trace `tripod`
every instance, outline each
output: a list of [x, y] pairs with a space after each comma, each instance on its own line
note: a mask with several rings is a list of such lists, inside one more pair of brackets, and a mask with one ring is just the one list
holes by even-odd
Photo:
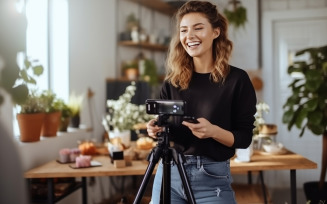
[[167, 204], [171, 203], [171, 171], [170, 167], [172, 158], [178, 168], [179, 173], [185, 190], [186, 190], [186, 195], [189, 203], [195, 204], [195, 200], [187, 178], [183, 164], [185, 161], [184, 155], [178, 152], [173, 148], [170, 147], [169, 138], [169, 126], [166, 121], [169, 117], [169, 115], [160, 115], [157, 122], [157, 126], [164, 127], [164, 132], [159, 133], [157, 134], [158, 138], [158, 142], [156, 147], [154, 147], [148, 157], [149, 164], [146, 170], [145, 174], [138, 192], [136, 196], [133, 204], [139, 204], [144, 194], [147, 185], [155, 167], [158, 162], [160, 158], [162, 158], [163, 168], [162, 188], [161, 193], [162, 203]]

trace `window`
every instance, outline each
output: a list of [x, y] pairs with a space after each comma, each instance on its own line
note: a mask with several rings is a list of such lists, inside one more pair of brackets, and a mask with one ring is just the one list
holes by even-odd
[[[26, 41], [26, 56], [39, 60], [44, 67], [44, 72], [41, 76], [36, 78], [37, 82], [37, 87], [39, 91], [50, 89], [60, 98], [67, 101], [69, 96], [69, 83], [68, 38], [68, 0], [25, 0], [25, 11], [27, 20]], [[18, 126], [16, 123], [14, 126], [14, 135], [19, 135]]]

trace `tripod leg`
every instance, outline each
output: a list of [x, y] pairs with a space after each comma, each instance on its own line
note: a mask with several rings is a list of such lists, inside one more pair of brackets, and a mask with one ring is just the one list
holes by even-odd
[[159, 160], [161, 152], [162, 152], [161, 148], [155, 147], [150, 153], [148, 158], [149, 164], [147, 168], [143, 179], [140, 187], [133, 203], [134, 204], [139, 204], [144, 194], [148, 183], [150, 179], [154, 169]]
[[162, 190], [162, 200], [164, 204], [168, 204], [171, 203], [171, 153], [169, 152], [167, 152], [163, 158], [163, 173]]
[[178, 168], [179, 173], [185, 190], [186, 191], [186, 195], [188, 200], [188, 203], [195, 204], [195, 199], [187, 177], [183, 163], [184, 163], [184, 160], [181, 154], [176, 151], [175, 149], [171, 148], [171, 153], [172, 151], [173, 158]]

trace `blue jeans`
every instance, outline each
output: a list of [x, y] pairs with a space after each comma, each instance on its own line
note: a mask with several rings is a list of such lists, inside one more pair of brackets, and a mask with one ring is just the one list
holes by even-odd
[[[185, 171], [191, 187], [195, 200], [197, 204], [236, 204], [234, 192], [231, 186], [232, 179], [230, 172], [230, 161], [217, 162], [207, 157], [199, 156], [186, 156], [186, 162], [184, 163]], [[188, 204], [187, 199], [177, 166], [172, 161], [171, 168], [171, 204]], [[151, 204], [160, 204], [160, 199], [161, 188], [163, 169], [163, 165], [160, 161], [159, 164], [153, 185], [152, 193]]]

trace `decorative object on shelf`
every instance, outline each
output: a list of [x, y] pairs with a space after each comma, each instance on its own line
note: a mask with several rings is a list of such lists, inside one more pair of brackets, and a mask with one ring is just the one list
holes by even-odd
[[130, 60], [132, 61], [123, 62], [122, 68], [123, 67], [124, 76], [129, 80], [137, 80], [139, 75], [138, 62], [135, 60]]
[[[323, 135], [322, 160], [320, 178], [319, 182], [309, 182], [304, 184], [304, 190], [306, 194], [307, 200], [311, 200], [312, 203], [318, 203], [319, 200], [327, 200], [327, 182], [325, 182], [327, 163], [327, 91], [327, 45], [325, 45], [320, 47], [304, 49], [296, 52], [295, 56], [308, 56], [308, 58], [301, 58], [301, 60], [294, 61], [288, 68], [288, 74], [298, 77], [293, 77], [293, 80], [289, 86], [292, 92], [284, 105], [283, 123], [287, 124], [290, 131], [293, 126], [301, 130], [299, 137], [302, 137], [306, 129], [311, 131], [314, 135]], [[316, 194], [310, 195], [310, 192]]]
[[136, 27], [138, 30], [139, 26], [139, 21], [136, 17], [134, 13], [132, 13], [128, 15], [126, 19], [126, 30], [130, 32]]
[[71, 109], [72, 113], [71, 117], [70, 126], [74, 128], [79, 128], [80, 122], [80, 115], [82, 104], [84, 99], [83, 95], [77, 95], [74, 91], [70, 96], [69, 98], [68, 107]]
[[140, 41], [140, 37], [138, 29], [138, 27], [134, 26], [131, 31], [131, 38], [134, 43], [139, 43]]
[[116, 132], [120, 132], [129, 131], [133, 129], [134, 125], [141, 123], [146, 123], [155, 116], [146, 114], [146, 108], [144, 104], [140, 105], [132, 104], [131, 101], [132, 97], [135, 95], [136, 87], [134, 80], [131, 85], [127, 86], [124, 93], [116, 100], [107, 100], [108, 114], [103, 118], [102, 123], [105, 129], [108, 133], [110, 139], [113, 134], [111, 131]]
[[242, 6], [240, 1], [236, 0], [230, 0], [229, 3], [230, 4], [232, 5], [232, 9], [231, 10], [227, 8], [224, 9], [224, 13], [229, 23], [237, 29], [242, 26], [244, 26], [247, 21], [247, 12], [246, 8]]
[[34, 89], [28, 96], [25, 102], [19, 105], [20, 106], [20, 110], [18, 114], [16, 116], [18, 122], [20, 133], [20, 140], [23, 142], [35, 142], [40, 140], [41, 132], [42, 127], [45, 115], [45, 110], [43, 102], [40, 98], [40, 97], [36, 92]]
[[50, 90], [46, 90], [41, 93], [40, 98], [43, 102], [45, 105], [45, 116], [41, 132], [41, 136], [49, 137], [56, 136], [60, 123], [61, 113], [60, 109], [56, 106], [55, 105], [55, 101], [57, 100], [56, 95]]

